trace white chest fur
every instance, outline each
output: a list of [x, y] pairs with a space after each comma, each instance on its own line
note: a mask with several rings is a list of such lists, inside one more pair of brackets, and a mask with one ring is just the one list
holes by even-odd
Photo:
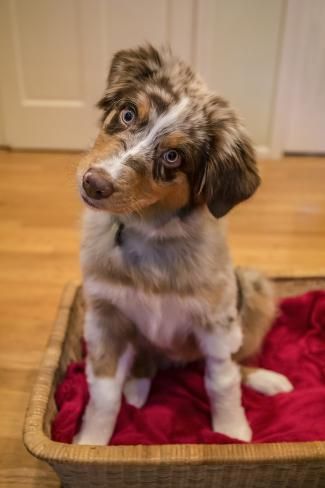
[[117, 285], [98, 280], [91, 279], [87, 279], [84, 284], [86, 293], [111, 302], [128, 318], [135, 324], [145, 337], [158, 346], [164, 348], [170, 348], [177, 337], [185, 337], [202, 318], [207, 313], [206, 306], [194, 298], [188, 297], [184, 298], [174, 294], [166, 294], [162, 295], [146, 293], [127, 286]]

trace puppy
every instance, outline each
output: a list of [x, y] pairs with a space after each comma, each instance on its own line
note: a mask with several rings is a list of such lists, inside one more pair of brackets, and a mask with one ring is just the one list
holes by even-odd
[[80, 193], [88, 208], [85, 214], [81, 251], [84, 291], [86, 301], [85, 334], [88, 352], [86, 369], [90, 395], [80, 431], [74, 441], [80, 444], [107, 444], [113, 432], [123, 393], [129, 403], [139, 408], [146, 402], [152, 379], [158, 367], [167, 363], [185, 363], [204, 357], [206, 362], [205, 385], [210, 399], [213, 430], [236, 439], [251, 441], [252, 433], [241, 403], [241, 381], [266, 394], [290, 391], [293, 387], [284, 376], [270, 371], [242, 368], [237, 363], [258, 350], [274, 316], [275, 307], [270, 284], [263, 276], [252, 270], [233, 270], [221, 219], [232, 207], [251, 196], [259, 186], [260, 180], [251, 143], [236, 115], [224, 99], [210, 92], [198, 76], [167, 49], [159, 51], [148, 45], [137, 49], [118, 52], [113, 58], [105, 93], [97, 105], [102, 111], [101, 127], [93, 147], [83, 159], [78, 170]]

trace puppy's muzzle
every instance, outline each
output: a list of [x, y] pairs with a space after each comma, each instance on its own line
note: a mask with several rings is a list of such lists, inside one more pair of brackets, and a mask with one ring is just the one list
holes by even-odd
[[114, 191], [114, 187], [112, 183], [108, 178], [108, 175], [100, 169], [90, 169], [84, 174], [82, 184], [83, 188], [87, 196], [92, 199], [98, 200], [105, 199], [111, 196]]

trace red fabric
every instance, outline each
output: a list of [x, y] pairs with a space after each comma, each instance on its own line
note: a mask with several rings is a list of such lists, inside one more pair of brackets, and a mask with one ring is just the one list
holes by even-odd
[[[253, 364], [285, 374], [295, 386], [294, 392], [268, 397], [243, 386], [243, 401], [246, 412], [254, 433], [253, 442], [304, 441], [325, 440], [325, 292], [316, 291], [297, 297], [284, 299], [281, 304], [281, 313], [274, 326], [268, 335], [262, 352]], [[203, 381], [203, 362], [191, 364], [185, 368], [175, 368], [160, 372], [154, 380], [148, 402], [142, 409], [137, 409], [123, 402], [111, 444], [117, 445], [183, 443], [229, 443], [235, 441], [212, 431], [210, 425], [210, 409]], [[80, 424], [83, 412], [88, 400], [88, 393], [84, 370], [84, 362], [70, 364], [65, 377], [56, 392], [58, 411], [52, 427], [53, 440], [70, 443]]]

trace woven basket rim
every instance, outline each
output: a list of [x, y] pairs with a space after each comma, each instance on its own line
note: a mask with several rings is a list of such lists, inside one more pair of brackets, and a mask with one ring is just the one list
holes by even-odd
[[[312, 461], [325, 460], [325, 442], [321, 441], [309, 442], [292, 442], [249, 444], [190, 444], [115, 446], [82, 446], [57, 442], [50, 439], [44, 431], [44, 420], [53, 384], [54, 375], [59, 366], [62, 348], [70, 315], [80, 287], [80, 283], [72, 282], [67, 284], [64, 290], [54, 325], [30, 399], [25, 419], [23, 437], [24, 443], [28, 451], [35, 456], [50, 463], [55, 462], [75, 464], [89, 463], [110, 465], [155, 464], [235, 464], [254, 464], [259, 463], [268, 464], [292, 462], [297, 463]], [[305, 280], [314, 279], [324, 279], [324, 276], [295, 278], [282, 276], [273, 278], [277, 281], [297, 279]]]

